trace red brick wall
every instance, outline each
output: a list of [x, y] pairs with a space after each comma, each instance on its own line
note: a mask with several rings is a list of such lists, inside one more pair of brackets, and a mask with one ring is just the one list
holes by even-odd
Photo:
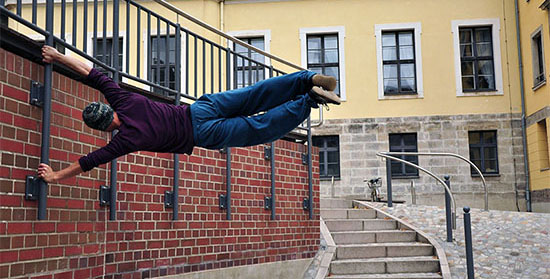
[[[164, 190], [171, 190], [173, 183], [173, 154], [138, 152], [119, 158], [118, 171], [118, 186], [117, 221], [109, 221], [109, 207], [99, 207], [98, 187], [109, 183], [109, 170], [105, 165], [77, 177], [48, 185], [47, 220], [37, 221], [37, 202], [24, 200], [25, 175], [35, 174], [40, 157], [42, 109], [29, 105], [30, 80], [43, 81], [43, 67], [0, 48], [0, 278], [143, 278], [217, 268], [313, 257], [318, 248], [319, 228], [319, 175], [314, 175], [314, 220], [308, 220], [308, 212], [301, 208], [303, 198], [308, 196], [307, 169], [301, 162], [301, 154], [305, 149], [304, 145], [283, 141], [276, 142], [276, 171], [277, 221], [270, 220], [270, 211], [263, 209], [263, 198], [270, 195], [270, 162], [263, 159], [263, 146], [232, 149], [232, 220], [226, 221], [226, 212], [218, 209], [218, 195], [225, 193], [225, 155], [217, 151], [195, 148], [192, 156], [180, 155], [180, 221], [172, 221], [172, 209], [163, 208]], [[101, 99], [101, 94], [67, 77], [54, 73], [52, 96], [50, 163], [55, 170], [65, 167], [83, 155], [105, 144], [108, 139], [107, 133], [92, 131], [81, 122], [81, 110], [88, 102]], [[318, 173], [317, 162], [313, 172]]]

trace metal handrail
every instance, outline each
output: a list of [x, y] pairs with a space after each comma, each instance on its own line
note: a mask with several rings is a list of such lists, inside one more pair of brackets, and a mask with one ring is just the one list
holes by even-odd
[[452, 153], [440, 152], [428, 153], [430, 152], [379, 152], [380, 154], [393, 155], [407, 155], [430, 156], [450, 156], [461, 159], [462, 160], [470, 164], [476, 171], [479, 174], [481, 178], [484, 189], [485, 199], [485, 211], [488, 211], [488, 192], [485, 179], [482, 173], [476, 165], [472, 162], [466, 158], [460, 155]]
[[[126, 0], [126, 26], [130, 24], [130, 6], [135, 7], [137, 11], [136, 19], [140, 27], [142, 23], [141, 14], [146, 12], [147, 33], [146, 38], [152, 46], [154, 37], [157, 45], [156, 56], [160, 59], [160, 45], [161, 35], [167, 46], [171, 29], [175, 29], [177, 39], [181, 31], [186, 44], [185, 63], [176, 57], [176, 89], [171, 89], [168, 83], [169, 63], [158, 64], [156, 68], [156, 82], [154, 79], [151, 67], [146, 68], [147, 79], [140, 77], [141, 70], [138, 54], [137, 67], [134, 75], [130, 72], [129, 60], [127, 60], [125, 70], [119, 68], [118, 55], [121, 51], [118, 47], [119, 33], [119, 13], [120, 7], [119, 0], [113, 0], [113, 21], [112, 46], [111, 50], [106, 50], [107, 18], [103, 17], [103, 33], [102, 50], [103, 58], [99, 59], [87, 53], [87, 24], [83, 26], [83, 46], [81, 50], [77, 45], [80, 40], [76, 36], [78, 29], [76, 17], [78, 2], [72, 2], [73, 8], [73, 33], [72, 44], [65, 39], [66, 1], [61, 2], [61, 38], [56, 37], [53, 33], [53, 23], [50, 29], [45, 30], [37, 25], [36, 19], [38, 12], [37, 5], [38, 1], [28, 2], [16, 1], [16, 13], [11, 12], [5, 5], [5, 0], [0, 0], [0, 12], [19, 23], [49, 38], [47, 44], [53, 46], [54, 42], [113, 74], [113, 80], [120, 81], [119, 77], [123, 77], [151, 88], [153, 92], [160, 91], [167, 97], [174, 96], [174, 103], [178, 105], [181, 98], [195, 100], [199, 97], [197, 91], [200, 86], [197, 79], [199, 75], [197, 65], [201, 62], [197, 62], [198, 50], [197, 44], [202, 42], [202, 91], [206, 94], [205, 52], [207, 43], [210, 47], [210, 53], [213, 58], [214, 47], [218, 53], [218, 64], [219, 90], [222, 91], [222, 58], [226, 60], [226, 90], [230, 90], [233, 77], [236, 86], [237, 74], [231, 75], [231, 60], [236, 64], [239, 59], [247, 64], [245, 71], [253, 71], [252, 66], [271, 70], [270, 78], [274, 72], [278, 75], [285, 73], [266, 64], [247, 57], [184, 28], [133, 0]], [[213, 27], [197, 19], [165, 1], [154, 1], [203, 28], [266, 57], [298, 70], [306, 69], [248, 44]], [[313, 212], [311, 161], [311, 127], [317, 127], [323, 124], [323, 111], [319, 108], [319, 120], [312, 124], [310, 117], [297, 129], [307, 131], [309, 163], [309, 194], [308, 205], [310, 220]], [[93, 52], [95, 53], [98, 47], [97, 27], [102, 24], [97, 22], [98, 4], [101, 0], [93, 0], [94, 4]], [[173, 197], [174, 219], [177, 219], [178, 177], [175, 173]], [[22, 5], [32, 5], [32, 23], [22, 17], [21, 10]], [[116, 220], [116, 192], [111, 191], [111, 220]], [[116, 188], [116, 164], [114, 160], [111, 169], [111, 190]], [[194, 71], [194, 96], [189, 89], [189, 73]], [[180, 76], [179, 71], [185, 66], [185, 89], [181, 88]], [[227, 212], [230, 220], [230, 179], [228, 179]], [[190, 39], [194, 39], [194, 61], [190, 62]], [[157, 31], [156, 35], [151, 34], [151, 26], [152, 20], [156, 21]], [[129, 54], [130, 42], [130, 32], [127, 28], [126, 49]], [[147, 57], [148, 65], [152, 64], [152, 47], [149, 47]], [[138, 53], [140, 49], [140, 30], [135, 35], [138, 42], [136, 46]], [[212, 57], [210, 74], [212, 81], [214, 76], [214, 61]], [[54, 0], [48, 0], [46, 8], [53, 9]], [[178, 157], [174, 156], [174, 171], [178, 169]], [[103, 0], [103, 13], [107, 12], [107, 1]], [[113, 59], [112, 63], [107, 61], [106, 53], [110, 53]], [[160, 74], [161, 67], [164, 67], [164, 85]], [[85, 8], [83, 15], [85, 22], [89, 12]], [[214, 80], [209, 87], [214, 93]], [[165, 60], [169, 61], [169, 54], [165, 51]], [[166, 29], [165, 36], [161, 34], [165, 25]], [[53, 16], [53, 10], [46, 13]], [[170, 203], [165, 202], [165, 206], [170, 207]], [[177, 51], [175, 56], [181, 55]], [[89, 5], [84, 1], [85, 7]]]
[[302, 67], [287, 61], [253, 46], [246, 43], [232, 36], [227, 34], [220, 30], [200, 20], [185, 12], [173, 5], [163, 0], [153, 0], [163, 6], [183, 17], [204, 28], [214, 33], [242, 46], [250, 49], [256, 52], [279, 62], [286, 65], [299, 70], [307, 70]]
[[452, 225], [453, 229], [456, 229], [456, 204], [453, 193], [444, 181], [431, 172], [415, 164], [405, 160], [386, 154], [386, 153], [390, 153], [388, 152], [378, 152], [376, 155], [380, 157], [384, 157], [384, 158], [398, 161], [410, 166], [411, 166], [422, 171], [431, 176], [443, 185], [446, 190], [449, 194], [452, 204], [453, 215], [452, 219]]

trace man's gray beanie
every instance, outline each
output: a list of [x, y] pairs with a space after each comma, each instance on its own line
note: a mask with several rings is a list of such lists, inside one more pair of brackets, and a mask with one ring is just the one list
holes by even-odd
[[100, 102], [93, 102], [88, 105], [84, 108], [82, 115], [84, 122], [91, 128], [104, 131], [107, 129], [112, 122], [114, 117], [114, 112], [112, 108], [108, 105]]

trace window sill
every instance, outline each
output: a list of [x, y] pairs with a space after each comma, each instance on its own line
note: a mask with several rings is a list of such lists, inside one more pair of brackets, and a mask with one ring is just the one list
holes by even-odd
[[534, 91], [538, 91], [537, 90], [542, 87], [546, 84], [546, 80], [542, 81], [532, 87], [533, 92]]
[[[332, 181], [332, 177], [322, 177], [321, 176], [320, 181]], [[334, 177], [334, 181], [340, 181], [341, 179], [341, 177]]]
[[[497, 173], [492, 173], [494, 174], [483, 174], [484, 177], [500, 177], [501, 175]], [[480, 175], [476, 173], [477, 174], [471, 174], [471, 177], [480, 177]]]
[[413, 179], [418, 179], [421, 177], [417, 176], [400, 176], [398, 177], [393, 177], [390, 179], [394, 180], [398, 180]]
[[391, 100], [408, 99], [423, 99], [423, 96], [418, 94], [405, 94], [401, 95], [395, 94], [397, 95], [389, 95], [379, 96], [378, 100]]
[[494, 90], [490, 91], [486, 91], [472, 92], [461, 92], [457, 93], [457, 97], [469, 97], [488, 96], [498, 96], [505, 95], [503, 94], [505, 93]]

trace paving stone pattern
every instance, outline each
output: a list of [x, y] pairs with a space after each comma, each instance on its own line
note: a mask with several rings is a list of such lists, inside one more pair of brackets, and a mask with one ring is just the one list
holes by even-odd
[[[550, 214], [490, 210], [488, 212], [472, 208], [471, 213], [475, 278], [550, 279]], [[453, 234], [454, 241], [450, 243], [446, 242], [445, 209], [441, 207], [429, 206], [394, 204], [394, 208], [388, 208], [386, 204], [378, 203], [370, 203], [376, 207], [392, 215], [402, 219], [428, 234], [438, 241], [446, 251], [452, 276], [452, 278], [467, 278], [465, 253], [463, 212], [462, 208], [457, 209], [457, 228]]]

